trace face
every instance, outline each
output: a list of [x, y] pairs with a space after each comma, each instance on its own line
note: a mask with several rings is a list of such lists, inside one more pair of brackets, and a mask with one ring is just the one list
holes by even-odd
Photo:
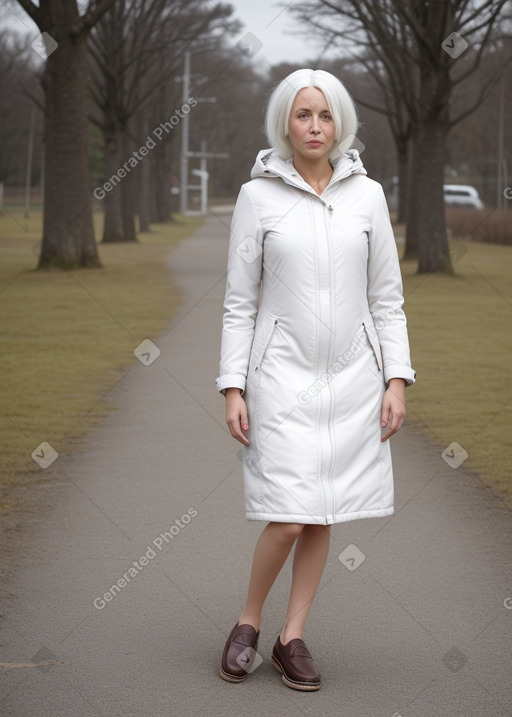
[[332, 116], [328, 108], [328, 104], [322, 91], [314, 87], [308, 87], [298, 91], [291, 109], [288, 125], [289, 139], [294, 150], [294, 156], [299, 155], [303, 158], [309, 160], [327, 159], [335, 141], [335, 128]]

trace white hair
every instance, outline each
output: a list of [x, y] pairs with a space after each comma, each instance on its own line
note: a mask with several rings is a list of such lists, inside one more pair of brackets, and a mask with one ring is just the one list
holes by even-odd
[[335, 142], [329, 156], [331, 159], [350, 148], [355, 139], [358, 127], [358, 120], [354, 103], [350, 95], [341, 81], [329, 72], [322, 70], [301, 69], [292, 73], [282, 80], [273, 91], [268, 103], [265, 121], [265, 132], [270, 145], [276, 148], [283, 159], [287, 159], [293, 155], [293, 148], [288, 138], [288, 126], [291, 109], [297, 93], [302, 89], [308, 87], [314, 87], [323, 92], [333, 119], [335, 128]]

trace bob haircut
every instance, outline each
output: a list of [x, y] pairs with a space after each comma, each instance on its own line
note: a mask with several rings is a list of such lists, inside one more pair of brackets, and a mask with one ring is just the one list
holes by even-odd
[[308, 87], [314, 87], [322, 91], [325, 97], [334, 122], [335, 130], [335, 142], [328, 157], [333, 159], [349, 149], [355, 139], [358, 127], [357, 113], [352, 99], [342, 82], [329, 72], [321, 70], [301, 69], [292, 73], [282, 80], [273, 91], [268, 103], [265, 120], [265, 132], [271, 146], [276, 148], [283, 159], [287, 159], [293, 155], [293, 148], [288, 138], [288, 125], [291, 109], [297, 93], [302, 89]]

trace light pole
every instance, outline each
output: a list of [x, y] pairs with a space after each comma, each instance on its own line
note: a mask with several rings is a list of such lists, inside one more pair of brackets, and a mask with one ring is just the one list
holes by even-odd
[[[180, 196], [180, 213], [184, 215], [188, 214], [188, 192], [191, 187], [189, 184], [189, 158], [196, 157], [201, 159], [201, 163], [200, 170], [195, 170], [194, 173], [201, 178], [201, 214], [206, 214], [208, 174], [205, 161], [209, 158], [228, 158], [230, 155], [226, 153], [207, 153], [205, 150], [205, 143], [201, 142], [202, 148], [202, 152], [193, 152], [189, 151], [189, 113], [186, 113], [183, 118], [182, 129], [182, 138], [180, 162], [181, 181]], [[189, 100], [190, 90], [190, 60], [191, 52], [186, 50], [184, 60], [183, 89], [183, 105], [187, 104]], [[216, 97], [208, 97], [204, 98], [195, 98], [197, 103], [208, 102], [216, 102]]]

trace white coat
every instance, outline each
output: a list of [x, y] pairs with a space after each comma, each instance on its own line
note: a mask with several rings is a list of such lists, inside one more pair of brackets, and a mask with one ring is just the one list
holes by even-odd
[[335, 160], [332, 179], [319, 197], [295, 170], [292, 159], [283, 161], [274, 150], [263, 150], [258, 156], [249, 182], [242, 186], [232, 218], [221, 346], [220, 376], [215, 380], [219, 391], [233, 386], [242, 389], [248, 408], [250, 446], [242, 448], [246, 517], [251, 520], [323, 524], [390, 515], [393, 511], [393, 478], [389, 441], [381, 442], [380, 410], [387, 381], [398, 376], [410, 384], [416, 380], [411, 366], [397, 250], [382, 186], [368, 177], [356, 150], [350, 150]]

